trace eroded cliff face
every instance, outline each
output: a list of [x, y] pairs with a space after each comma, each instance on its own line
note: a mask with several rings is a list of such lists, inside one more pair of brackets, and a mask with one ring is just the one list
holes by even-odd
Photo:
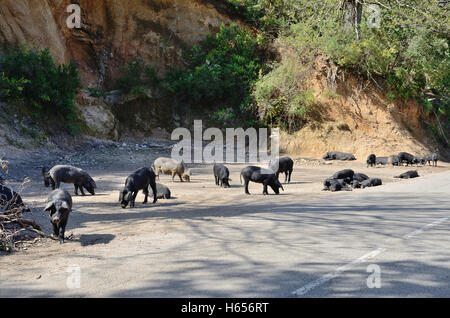
[[[235, 21], [217, 10], [214, 6], [206, 1], [194, 0], [27, 0], [0, 0], [0, 42], [4, 42], [4, 47], [24, 44], [41, 49], [49, 48], [52, 55], [58, 63], [66, 63], [73, 59], [78, 64], [84, 85], [111, 89], [120, 67], [129, 61], [139, 57], [162, 72], [170, 65], [183, 66], [183, 49], [188, 48], [202, 40], [209, 34], [217, 32], [221, 24], [227, 25]], [[66, 8], [72, 3], [78, 4], [81, 9], [81, 29], [69, 28], [66, 22], [71, 13]]]
[[358, 160], [365, 161], [369, 154], [374, 153], [378, 156], [388, 156], [404, 150], [422, 157], [435, 149], [433, 143], [426, 135], [421, 123], [421, 117], [420, 106], [414, 100], [388, 100], [373, 82], [368, 82], [348, 74], [342, 74], [336, 78], [335, 92], [332, 92], [332, 86], [329, 82], [329, 65], [322, 58], [318, 58], [313, 73], [308, 81], [308, 89], [314, 92], [316, 119], [310, 122], [298, 131], [292, 134], [283, 133], [281, 139], [281, 151], [300, 156], [320, 158], [328, 151], [342, 151], [354, 154]]

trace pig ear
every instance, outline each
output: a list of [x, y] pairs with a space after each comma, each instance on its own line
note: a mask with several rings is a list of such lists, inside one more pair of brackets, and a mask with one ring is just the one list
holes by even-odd
[[63, 203], [62, 201], [61, 208], [63, 208], [69, 210], [70, 210], [70, 207], [68, 203], [64, 201]]
[[232, 179], [230, 178], [228, 178], [228, 181], [232, 181]]
[[44, 211], [50, 211], [54, 209], [55, 209], [54, 203], [53, 202], [49, 202], [49, 204], [48, 202], [44, 209]]

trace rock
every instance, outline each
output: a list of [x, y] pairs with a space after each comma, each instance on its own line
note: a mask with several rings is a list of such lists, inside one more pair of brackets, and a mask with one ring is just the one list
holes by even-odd
[[96, 105], [77, 105], [80, 117], [84, 122], [89, 129], [89, 133], [95, 136], [105, 138], [111, 138], [117, 140], [119, 135], [116, 126], [116, 120], [114, 115], [108, 108], [108, 107], [100, 103]]
[[[76, 1], [62, 0], [2, 0], [0, 14], [0, 42], [12, 47], [26, 44], [30, 47], [48, 48], [58, 64], [67, 63], [72, 59], [77, 60], [84, 85], [91, 86], [101, 84], [107, 80], [115, 80], [123, 63], [139, 56], [147, 63], [166, 70], [168, 65], [184, 66], [183, 51], [185, 47], [190, 47], [205, 39], [208, 34], [212, 34], [219, 30], [221, 24], [229, 25], [233, 20], [214, 7], [215, 0], [208, 4], [203, 1], [179, 0], [124, 1], [116, 0], [80, 0]], [[82, 14], [82, 30], [67, 28], [67, 6], [71, 3], [79, 4]]]

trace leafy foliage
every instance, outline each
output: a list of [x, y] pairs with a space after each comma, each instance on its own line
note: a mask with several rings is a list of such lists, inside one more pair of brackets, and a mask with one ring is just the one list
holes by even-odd
[[[249, 32], [234, 24], [228, 27], [222, 25], [219, 32], [214, 36], [208, 36], [203, 42], [186, 52], [188, 63], [186, 69], [179, 69], [172, 67], [162, 78], [158, 78], [156, 72], [150, 67], [143, 64], [142, 60], [138, 59], [129, 63], [127, 67], [122, 69], [122, 74], [117, 83], [117, 87], [121, 89], [126, 93], [140, 93], [147, 87], [152, 87], [160, 90], [171, 99], [174, 106], [186, 111], [190, 110], [204, 113], [211, 112], [210, 118], [219, 122], [228, 121], [233, 119], [252, 120], [256, 119], [248, 109], [250, 102], [250, 94], [253, 84], [257, 79], [263, 67], [260, 56], [260, 49], [256, 38]], [[219, 104], [227, 106], [227, 110], [220, 108]]]
[[248, 32], [235, 25], [228, 27], [222, 26], [216, 36], [210, 36], [201, 44], [192, 48], [189, 58], [190, 62], [187, 70], [171, 70], [166, 77], [166, 88], [170, 91], [175, 93], [181, 99], [193, 105], [214, 103], [220, 100], [233, 107], [241, 105], [248, 95], [254, 80], [258, 78], [262, 65], [258, 56], [258, 45], [255, 38]]
[[129, 62], [127, 66], [121, 68], [121, 75], [116, 82], [116, 86], [124, 92], [124, 93], [129, 94], [140, 95], [144, 93], [146, 87], [153, 87], [159, 85], [159, 79], [156, 70], [152, 67], [148, 65], [144, 65], [143, 60], [139, 58], [135, 60]]
[[[282, 5], [276, 1], [254, 0], [227, 0], [238, 5], [247, 7], [249, 12], [258, 11], [254, 16], [258, 21], [254, 24], [267, 23], [263, 31], [268, 30], [269, 37], [278, 34], [274, 43], [283, 53], [282, 60], [274, 65], [271, 72], [258, 81], [253, 94], [260, 112], [271, 112], [271, 106], [283, 104], [284, 111], [278, 114], [280, 119], [289, 115], [296, 92], [306, 89], [302, 86], [303, 76], [296, 76], [296, 82], [292, 83], [292, 64], [301, 69], [309, 69], [315, 54], [325, 54], [341, 68], [355, 74], [375, 80], [383, 85], [386, 96], [393, 98], [414, 98], [426, 105], [424, 98], [427, 94], [432, 94], [441, 102], [428, 105], [425, 111], [436, 113], [438, 117], [448, 122], [450, 115], [448, 100], [448, 91], [450, 75], [449, 36], [450, 19], [445, 8], [436, 1], [411, 0], [397, 1], [380, 0], [375, 2], [380, 10], [380, 27], [374, 27], [368, 22], [372, 17], [370, 12], [363, 10], [362, 21], [356, 27], [349, 27], [344, 18], [345, 9], [341, 4], [353, 1], [323, 0], [307, 0], [287, 1]], [[364, 8], [373, 2], [365, 1]]]
[[67, 65], [56, 65], [47, 49], [40, 51], [32, 49], [21, 48], [11, 51], [6, 54], [0, 54], [0, 70], [1, 74], [0, 83], [0, 98], [5, 101], [10, 102], [22, 101], [29, 110], [37, 117], [42, 117], [53, 118], [58, 127], [72, 132], [75, 127], [73, 124], [76, 120], [75, 112], [75, 108], [73, 100], [81, 86], [77, 68], [73, 62]]

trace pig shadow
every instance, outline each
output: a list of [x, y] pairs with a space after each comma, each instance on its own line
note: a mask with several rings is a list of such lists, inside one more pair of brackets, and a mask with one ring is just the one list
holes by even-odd
[[101, 244], [107, 244], [111, 242], [115, 237], [115, 235], [109, 234], [82, 234], [79, 239], [81, 246], [87, 246]]

